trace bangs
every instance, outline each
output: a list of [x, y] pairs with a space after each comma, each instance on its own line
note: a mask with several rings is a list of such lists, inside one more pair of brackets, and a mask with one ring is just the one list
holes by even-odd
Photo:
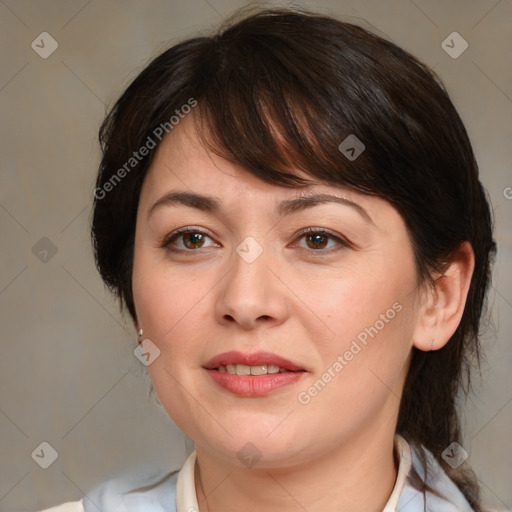
[[[355, 134], [344, 114], [342, 86], [333, 91], [322, 85], [321, 70], [295, 64], [290, 58], [294, 53], [281, 51], [266, 38], [240, 42], [235, 48], [229, 45], [229, 55], [224, 55], [222, 46], [218, 47], [206, 71], [201, 76], [195, 119], [198, 136], [205, 146], [215, 154], [243, 166], [266, 182], [282, 186], [299, 187], [312, 182], [295, 174], [297, 170], [312, 178], [331, 185], [344, 185], [362, 192], [376, 194], [376, 170], [372, 169], [364, 152], [354, 161], [349, 160], [338, 148], [341, 142], [351, 134], [363, 139], [361, 132]], [[319, 67], [326, 64], [319, 61]]]

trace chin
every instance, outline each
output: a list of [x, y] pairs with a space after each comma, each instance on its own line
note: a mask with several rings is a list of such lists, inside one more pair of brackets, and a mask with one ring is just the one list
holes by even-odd
[[207, 451], [231, 464], [237, 465], [241, 467], [270, 468], [287, 466], [294, 462], [299, 464], [304, 458], [307, 448], [297, 442], [300, 436], [291, 436], [289, 432], [284, 431], [280, 436], [275, 432], [269, 436], [254, 428], [245, 428], [243, 432], [237, 431], [233, 433], [233, 437], [225, 436], [212, 438], [206, 434], [211, 434], [211, 430], [197, 438], [196, 444], [201, 446]]

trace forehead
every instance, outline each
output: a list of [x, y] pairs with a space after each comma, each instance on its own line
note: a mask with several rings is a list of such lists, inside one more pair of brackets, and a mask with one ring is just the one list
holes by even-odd
[[[322, 189], [326, 190], [335, 188], [350, 193], [351, 189], [341, 186], [334, 186], [322, 182], [313, 176], [307, 174], [298, 169], [288, 169], [287, 173], [297, 175], [307, 181], [305, 185], [287, 186], [265, 182], [262, 178], [253, 174], [240, 164], [227, 160], [212, 151], [199, 136], [195, 124], [194, 113], [185, 117], [160, 143], [145, 180], [148, 189], [159, 189], [167, 184], [178, 183], [183, 187], [187, 187], [197, 191], [210, 191], [214, 189], [228, 193], [233, 190], [239, 192], [268, 193], [273, 192], [289, 196], [294, 196], [309, 191]], [[209, 137], [208, 131], [205, 136]]]

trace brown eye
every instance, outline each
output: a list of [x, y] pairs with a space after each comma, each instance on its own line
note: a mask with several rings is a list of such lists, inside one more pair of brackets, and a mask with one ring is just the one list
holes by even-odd
[[314, 234], [310, 234], [305, 236], [306, 239], [309, 247], [313, 249], [324, 249], [327, 244], [328, 240], [328, 236], [324, 234], [320, 233], [316, 233]]
[[190, 233], [185, 233], [181, 235], [185, 246], [189, 249], [193, 249], [200, 248], [204, 243], [204, 235], [200, 233], [196, 232], [188, 232]]
[[[318, 251], [319, 255], [336, 251], [343, 248], [348, 248], [352, 246], [347, 240], [328, 231], [321, 229], [308, 228], [299, 233], [299, 238], [305, 238], [307, 247], [300, 247], [303, 249], [309, 250], [314, 253]], [[327, 247], [330, 241], [334, 242], [334, 246]]]
[[191, 228], [184, 228], [173, 233], [162, 242], [160, 246], [171, 252], [182, 253], [190, 252], [191, 253], [203, 248], [212, 247], [205, 244], [205, 239], [211, 239], [210, 236], [200, 230]]

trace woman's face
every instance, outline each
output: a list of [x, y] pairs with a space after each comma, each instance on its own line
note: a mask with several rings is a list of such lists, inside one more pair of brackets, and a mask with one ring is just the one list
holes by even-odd
[[[133, 290], [138, 324], [160, 353], [148, 367], [156, 393], [173, 421], [199, 446], [225, 461], [241, 465], [246, 454], [261, 457], [260, 466], [276, 467], [306, 462], [362, 437], [369, 439], [394, 431], [401, 390], [406, 373], [418, 311], [416, 277], [412, 250], [403, 219], [389, 203], [378, 198], [365, 196], [345, 188], [316, 184], [299, 190], [264, 183], [240, 167], [206, 151], [196, 137], [192, 117], [188, 116], [160, 145], [141, 192], [137, 218], [133, 275]], [[170, 200], [168, 194], [178, 192], [215, 198], [216, 209]], [[328, 194], [343, 199], [339, 202], [289, 203], [306, 194]], [[221, 364], [255, 363], [231, 367], [230, 371], [268, 375], [230, 375]], [[293, 363], [300, 371], [281, 373], [286, 364], [279, 357]], [[240, 353], [218, 360], [216, 356], [235, 351]], [[190, 233], [173, 235], [178, 229], [190, 227]], [[257, 359], [248, 357], [259, 352], [268, 353]], [[310, 227], [313, 234], [300, 233]]]

